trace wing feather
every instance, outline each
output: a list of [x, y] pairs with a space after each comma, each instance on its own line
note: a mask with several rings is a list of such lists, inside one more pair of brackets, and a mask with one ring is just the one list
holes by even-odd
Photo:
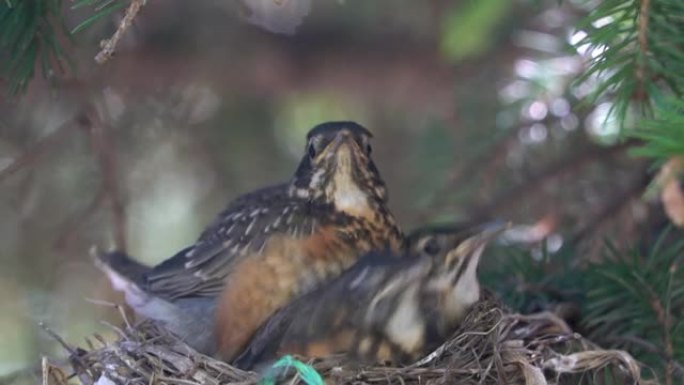
[[[164, 298], [173, 299], [188, 297], [214, 296], [219, 294], [223, 286], [224, 279], [228, 276], [236, 265], [252, 252], [262, 249], [271, 235], [279, 233], [300, 233], [303, 225], [309, 232], [314, 223], [306, 216], [306, 207], [302, 202], [296, 201], [288, 196], [286, 183], [261, 189], [239, 197], [230, 203], [211, 225], [206, 228], [195, 243], [155, 267], [145, 274], [146, 289]], [[288, 224], [297, 223], [296, 227]]]

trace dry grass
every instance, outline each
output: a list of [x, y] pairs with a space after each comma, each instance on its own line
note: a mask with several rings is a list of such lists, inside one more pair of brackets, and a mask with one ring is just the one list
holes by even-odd
[[[362, 367], [344, 362], [334, 357], [310, 362], [323, 376], [328, 384], [397, 384], [401, 385], [426, 384], [542, 384], [645, 383], [640, 378], [640, 366], [627, 352], [616, 350], [603, 350], [571, 331], [564, 322], [551, 314], [544, 313], [525, 316], [507, 312], [492, 298], [480, 303], [469, 315], [454, 337], [419, 362], [403, 369], [383, 366]], [[227, 364], [199, 354], [149, 323], [142, 323], [134, 327], [126, 322], [127, 326], [118, 330], [120, 337], [116, 342], [107, 342], [98, 336], [93, 336], [97, 343], [89, 343], [89, 348], [70, 348], [69, 364], [54, 367], [44, 361], [43, 384], [65, 384], [70, 378], [85, 385], [130, 384], [249, 384], [259, 383], [259, 374], [239, 370]], [[297, 376], [289, 375], [285, 383], [294, 385], [302, 382]]]

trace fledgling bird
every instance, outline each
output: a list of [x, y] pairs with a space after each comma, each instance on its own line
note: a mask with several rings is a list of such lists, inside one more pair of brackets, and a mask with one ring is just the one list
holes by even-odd
[[235, 199], [201, 235], [197, 242], [152, 269], [131, 261], [126, 255], [119, 253], [99, 254], [98, 264], [108, 275], [115, 288], [125, 292], [127, 301], [137, 313], [159, 322], [199, 351], [229, 360], [242, 350], [256, 329], [276, 311], [292, 299], [339, 275], [368, 251], [388, 249], [399, 252], [404, 246], [404, 237], [388, 208], [386, 187], [371, 157], [371, 132], [354, 122], [331, 122], [316, 126], [308, 133], [306, 151], [292, 179], [287, 183], [261, 189]]
[[284, 354], [296, 354], [307, 358], [322, 357], [340, 353], [360, 362], [404, 364], [414, 361], [447, 339], [455, 330], [471, 306], [480, 299], [480, 287], [477, 275], [477, 267], [485, 246], [506, 228], [500, 221], [463, 232], [422, 230], [408, 237], [408, 251], [402, 259], [384, 253], [371, 252], [338, 278], [300, 298], [278, 312], [261, 328], [247, 348], [232, 364], [246, 370]]

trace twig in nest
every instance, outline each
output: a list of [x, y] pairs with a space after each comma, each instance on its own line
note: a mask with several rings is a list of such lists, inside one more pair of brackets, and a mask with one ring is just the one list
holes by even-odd
[[[585, 346], [583, 340], [569, 344], [545, 333], [526, 336], [536, 348], [530, 349], [523, 345], [523, 341], [510, 337], [523, 334], [508, 329], [522, 328], [537, 334], [543, 327], [528, 327], [532, 323], [549, 324], [548, 316], [529, 317], [513, 316], [493, 301], [485, 301], [472, 310], [460, 328], [445, 345], [443, 356], [434, 358], [428, 366], [416, 367], [363, 366], [339, 364], [339, 357], [321, 358], [309, 363], [331, 383], [342, 385], [360, 384], [375, 385], [394, 383], [404, 385], [415, 385], [437, 383], [456, 383], [466, 385], [535, 384], [548, 384], [547, 376], [594, 375], [609, 365], [639, 381], [639, 368], [627, 352], [612, 350], [600, 350], [587, 341]], [[164, 332], [162, 328], [149, 322], [144, 322], [125, 332], [127, 337], [114, 342], [101, 349], [89, 351], [79, 357], [89, 365], [85, 368], [74, 368], [77, 373], [89, 373], [94, 378], [110, 379], [115, 382], [142, 385], [161, 382], [179, 385], [203, 384], [212, 385], [227, 383], [246, 385], [256, 385], [259, 379], [256, 373], [242, 371], [215, 359], [199, 354]], [[302, 382], [295, 376], [287, 376], [282, 381]]]
[[128, 340], [128, 337], [125, 331], [109, 322], [104, 320], [99, 321], [104, 325], [112, 329], [119, 334], [122, 340]]
[[605, 367], [611, 364], [618, 363], [618, 367], [630, 375], [637, 385], [641, 381], [639, 364], [626, 352], [621, 350], [590, 350], [564, 355], [560, 353], [549, 359], [543, 361], [543, 368], [550, 369], [559, 374], [568, 373], [578, 373]]
[[131, 0], [124, 17], [121, 21], [116, 31], [110, 39], [104, 40], [101, 43], [101, 51], [96, 55], [95, 60], [98, 64], [103, 64], [112, 57], [121, 38], [126, 31], [130, 26], [142, 7], [146, 2], [146, 0]]
[[93, 333], [93, 338], [95, 338], [103, 347], [107, 347], [109, 344], [104, 337], [99, 334], [95, 333], [94, 335]]
[[49, 377], [49, 372], [50, 372], [47, 358], [48, 357], [44, 356], [41, 359], [41, 363], [42, 381], [42, 385], [48, 385], [49, 383], [48, 379]]
[[67, 350], [70, 354], [74, 355], [78, 352], [74, 349], [69, 345], [56, 333], [51, 329], [43, 322], [39, 322], [39, 326], [49, 335], [54, 339]]
[[[67, 385], [70, 377], [66, 375], [59, 367], [51, 365], [47, 357], [42, 355], [41, 360], [41, 365], [42, 385], [49, 385], [53, 384], [62, 385]], [[49, 381], [52, 379], [54, 381]]]
[[[514, 314], [506, 316], [507, 319], [513, 320], [516, 322], [524, 322], [535, 326], [528, 331], [527, 328], [520, 329], [521, 332], [525, 332], [529, 335], [536, 335], [542, 330], [546, 331], [549, 334], [563, 335], [572, 333], [572, 330], [563, 319], [550, 312], [546, 311], [540, 313], [528, 315]], [[548, 330], [550, 326], [552, 329]]]
[[[451, 348], [454, 343], [454, 340], [451, 340], [444, 343], [427, 356], [411, 365], [407, 368], [417, 368], [425, 365], [438, 359], [442, 357], [447, 350]], [[502, 314], [497, 321], [487, 330], [481, 332], [475, 331], [459, 333], [459, 338], [464, 338], [470, 336], [478, 335], [483, 336], [489, 335], [495, 332], [499, 327], [503, 319]], [[499, 309], [489, 310], [500, 313], [500, 310]]]
[[129, 320], [124, 308], [124, 307], [119, 304], [107, 301], [96, 299], [90, 298], [86, 298], [86, 301], [95, 304], [114, 308], [119, 312], [127, 328], [132, 328], [132, 324]]
[[[71, 363], [74, 368], [78, 367], [82, 369], [88, 377], [79, 374], [79, 379], [81, 380], [82, 384], [87, 385], [91, 383], [88, 371], [89, 366], [83, 360], [81, 356], [83, 351], [80, 349], [74, 349], [68, 344], [55, 332], [44, 323], [39, 321], [39, 326], [49, 335], [61, 345], [70, 355], [70, 359]], [[43, 381], [46, 381], [45, 371], [45, 367], [42, 365], [43, 377]], [[60, 383], [67, 384], [66, 380]], [[67, 377], [63, 376], [61, 377], [65, 378]]]

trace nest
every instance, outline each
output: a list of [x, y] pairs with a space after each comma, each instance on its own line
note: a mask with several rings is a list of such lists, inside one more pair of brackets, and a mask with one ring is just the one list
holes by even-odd
[[[339, 357], [331, 357], [307, 362], [325, 378], [326, 384], [398, 384], [402, 385], [423, 384], [540, 384], [642, 383], [639, 364], [625, 351], [602, 349], [572, 331], [562, 320], [550, 313], [522, 315], [509, 312], [493, 298], [488, 298], [474, 307], [453, 337], [420, 361], [407, 367], [360, 366], [345, 362]], [[126, 321], [126, 327], [116, 329], [120, 337], [115, 342], [108, 342], [96, 334], [87, 349], [68, 347], [70, 355], [68, 364], [52, 365], [43, 360], [43, 384], [65, 384], [71, 379], [78, 379], [83, 385], [134, 384], [175, 384], [184, 385], [205, 384], [214, 385], [232, 383], [248, 385], [259, 383], [262, 377], [257, 373], [244, 371], [196, 352], [172, 336], [148, 322], [132, 325]], [[288, 385], [304, 383], [297, 374], [290, 371], [280, 376]]]

